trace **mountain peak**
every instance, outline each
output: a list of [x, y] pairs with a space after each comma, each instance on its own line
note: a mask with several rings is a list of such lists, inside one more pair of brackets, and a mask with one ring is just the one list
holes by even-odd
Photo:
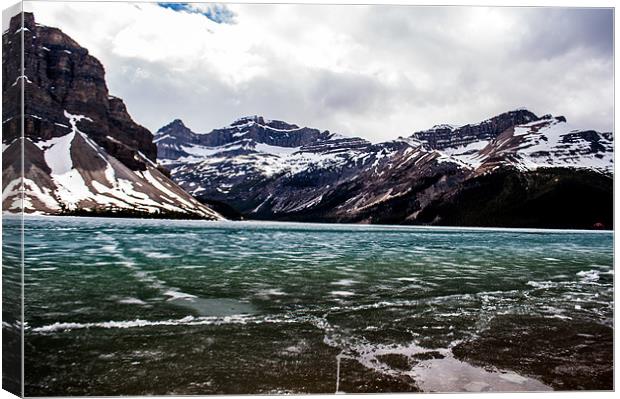
[[193, 134], [193, 132], [186, 126], [182, 120], [177, 118], [173, 120], [173, 121], [162, 127], [155, 133], [155, 136], [168, 135], [177, 136], [182, 135]]
[[529, 112], [531, 113], [527, 107], [519, 107], [514, 109], [510, 111], [507, 112]]
[[16, 33], [21, 30], [22, 24], [22, 14], [23, 16], [23, 26], [27, 29], [32, 31], [35, 26], [35, 21], [34, 14], [30, 12], [24, 12], [16, 15], [11, 18], [9, 24], [9, 33]]
[[168, 127], [186, 127], [182, 120], [180, 119], [176, 119], [174, 120], [162, 128], [163, 129], [167, 128]]
[[486, 120], [479, 123], [480, 124], [489, 123], [493, 123], [499, 121], [503, 121], [510, 122], [515, 124], [521, 124], [530, 122], [535, 121], [541, 119], [537, 115], [525, 108], [516, 108], [518, 109], [511, 110], [492, 117]]
[[446, 129], [451, 131], [455, 130], [460, 127], [459, 126], [450, 124], [436, 124], [438, 125], [434, 125], [430, 130], [442, 130]]
[[297, 130], [301, 128], [295, 124], [290, 124], [286, 122], [279, 120], [274, 120], [266, 119], [262, 116], [256, 115], [251, 116], [245, 116], [238, 119], [233, 122], [229, 127], [235, 127], [239, 128], [243, 126], [256, 124], [260, 126], [265, 127], [272, 129], [276, 131], [284, 131]]
[[233, 122], [230, 126], [239, 126], [247, 124], [252, 122], [257, 123], [262, 125], [266, 125], [265, 120], [262, 116], [256, 115], [252, 115], [248, 116], [244, 116], [239, 118]]

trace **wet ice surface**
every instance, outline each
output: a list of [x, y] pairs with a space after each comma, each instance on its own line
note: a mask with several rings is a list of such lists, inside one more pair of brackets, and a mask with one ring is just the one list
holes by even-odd
[[413, 375], [419, 383], [420, 388], [424, 391], [437, 392], [456, 392], [460, 391], [475, 392], [491, 392], [542, 391], [552, 390], [549, 386], [532, 378], [525, 377], [509, 371], [498, 372], [494, 371], [488, 371], [483, 368], [477, 367], [450, 357], [443, 359], [435, 359], [424, 362], [413, 371]]
[[[29, 218], [26, 223], [27, 394], [32, 395], [63, 395], [252, 393], [454, 391], [513, 391], [561, 389], [607, 389], [610, 362], [607, 358], [613, 312], [612, 234], [606, 233], [406, 228], [402, 227], [310, 225], [275, 223], [212, 223], [192, 221], [151, 221], [77, 218]], [[565, 344], [554, 339], [554, 331], [573, 331]], [[505, 354], [496, 358], [481, 355], [500, 347]], [[529, 349], [544, 344], [555, 352]], [[579, 373], [589, 382], [575, 382]]]

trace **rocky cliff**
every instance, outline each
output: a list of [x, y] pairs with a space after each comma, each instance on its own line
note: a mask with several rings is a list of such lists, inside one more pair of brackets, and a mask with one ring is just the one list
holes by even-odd
[[[12, 18], [8, 29], [3, 36], [3, 209], [18, 211], [21, 205], [20, 197], [21, 153], [23, 145], [24, 160], [23, 203], [25, 212], [62, 213], [90, 213], [94, 214], [117, 213], [152, 216], [219, 218], [218, 214], [189, 195], [168, 178], [156, 165], [157, 148], [149, 131], [132, 120], [122, 100], [109, 94], [105, 80], [105, 72], [102, 64], [75, 41], [58, 29], [37, 24], [32, 13], [23, 13], [23, 26], [20, 14]], [[24, 94], [24, 138], [21, 137], [20, 105], [22, 87]], [[19, 65], [23, 42], [24, 68]]]

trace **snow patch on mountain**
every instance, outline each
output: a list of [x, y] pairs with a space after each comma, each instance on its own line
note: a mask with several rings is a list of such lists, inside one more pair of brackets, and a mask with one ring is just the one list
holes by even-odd
[[480, 151], [489, 144], [489, 140], [482, 140], [477, 142], [473, 142], [463, 146], [457, 147], [449, 147], [439, 151], [440, 156], [439, 160], [441, 161], [456, 162], [470, 169], [475, 169], [482, 165], [485, 157]]

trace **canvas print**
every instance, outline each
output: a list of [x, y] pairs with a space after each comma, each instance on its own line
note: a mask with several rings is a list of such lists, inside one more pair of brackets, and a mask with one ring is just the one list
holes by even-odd
[[450, 392], [613, 391], [613, 217], [614, 145], [613, 8], [598, 8], [130, 2], [25, 1], [3, 10], [2, 59], [2, 233], [3, 389], [20, 396], [70, 396]]

